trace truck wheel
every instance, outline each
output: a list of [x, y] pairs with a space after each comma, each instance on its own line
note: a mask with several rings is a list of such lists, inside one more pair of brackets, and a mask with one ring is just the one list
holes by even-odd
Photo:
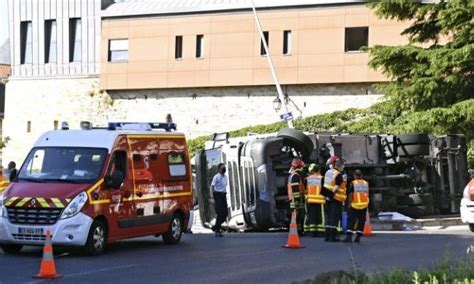
[[433, 196], [431, 193], [427, 193], [421, 194], [415, 193], [417, 194], [412, 194], [400, 196], [397, 197], [397, 205], [402, 206], [412, 206], [423, 205], [428, 207], [432, 207], [433, 205]]
[[469, 226], [470, 231], [473, 232], [474, 232], [474, 223], [470, 223]]
[[9, 254], [18, 254], [21, 250], [23, 246], [24, 245], [14, 244], [2, 244], [1, 247], [4, 252], [4, 253]]
[[418, 205], [422, 204], [422, 200], [420, 196], [420, 194], [410, 194], [408, 195], [398, 196], [397, 199], [397, 205], [402, 206], [409, 206]]
[[84, 248], [87, 255], [98, 255], [103, 253], [106, 244], [107, 236], [107, 230], [105, 224], [99, 220], [95, 220], [92, 224], [89, 233], [88, 238], [86, 244]]
[[398, 207], [397, 211], [402, 214], [412, 218], [417, 219], [427, 214], [427, 210], [426, 206], [400, 206], [402, 207]]
[[172, 218], [171, 222], [170, 223], [169, 230], [165, 233], [163, 235], [163, 241], [167, 244], [177, 244], [180, 240], [182, 233], [183, 229], [182, 226], [182, 221], [179, 215], [175, 213]]
[[294, 148], [301, 153], [303, 157], [308, 158], [311, 154], [314, 149], [314, 145], [311, 139], [307, 135], [300, 131], [294, 129], [286, 128], [278, 131], [277, 137], [280, 137], [286, 140], [288, 145]]

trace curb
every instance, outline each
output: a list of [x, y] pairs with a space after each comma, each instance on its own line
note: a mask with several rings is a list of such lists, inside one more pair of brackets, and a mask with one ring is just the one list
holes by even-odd
[[464, 225], [460, 217], [442, 217], [438, 218], [416, 219], [415, 220], [409, 221], [391, 220], [383, 221], [376, 218], [371, 218], [370, 222], [373, 230], [378, 231], [396, 231], [417, 230], [430, 229], [430, 227], [438, 227], [447, 228], [445, 227]]

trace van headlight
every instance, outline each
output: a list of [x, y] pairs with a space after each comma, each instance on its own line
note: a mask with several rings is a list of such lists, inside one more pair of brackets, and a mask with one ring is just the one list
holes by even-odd
[[64, 219], [72, 217], [79, 213], [86, 202], [87, 202], [88, 198], [86, 193], [85, 192], [81, 192], [72, 200], [64, 210], [61, 216], [61, 219]]
[[0, 195], [0, 217], [8, 218], [7, 217], [8, 215], [6, 207], [4, 205], [4, 195], [2, 192]]

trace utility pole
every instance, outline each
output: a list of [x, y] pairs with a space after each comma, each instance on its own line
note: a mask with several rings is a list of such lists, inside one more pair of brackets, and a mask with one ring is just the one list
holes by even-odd
[[[285, 108], [286, 113], [289, 113], [287, 101], [284, 96], [283, 93], [281, 86], [278, 80], [277, 76], [268, 47], [268, 45], [265, 39], [261, 25], [255, 8], [254, 0], [251, 0], [251, 3], [254, 16], [258, 31], [265, 50], [267, 59], [271, 72], [275, 85], [277, 90], [278, 98], [283, 104]], [[293, 124], [291, 119], [290, 118], [287, 122], [289, 128], [293, 128]]]

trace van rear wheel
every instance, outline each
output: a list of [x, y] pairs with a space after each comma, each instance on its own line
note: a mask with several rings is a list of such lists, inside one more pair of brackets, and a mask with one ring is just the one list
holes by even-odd
[[176, 244], [179, 242], [182, 235], [183, 229], [183, 224], [182, 220], [179, 215], [175, 213], [172, 218], [170, 224], [169, 229], [166, 233], [162, 234], [163, 240], [166, 244]]
[[105, 225], [102, 221], [96, 220], [92, 224], [89, 233], [88, 238], [86, 244], [84, 248], [87, 255], [98, 255], [103, 253], [106, 244], [107, 236], [107, 230]]
[[469, 226], [470, 231], [473, 232], [474, 232], [474, 223], [470, 223]]
[[21, 250], [23, 246], [24, 245], [14, 244], [2, 244], [1, 247], [4, 252], [4, 253], [9, 254], [18, 254]]

